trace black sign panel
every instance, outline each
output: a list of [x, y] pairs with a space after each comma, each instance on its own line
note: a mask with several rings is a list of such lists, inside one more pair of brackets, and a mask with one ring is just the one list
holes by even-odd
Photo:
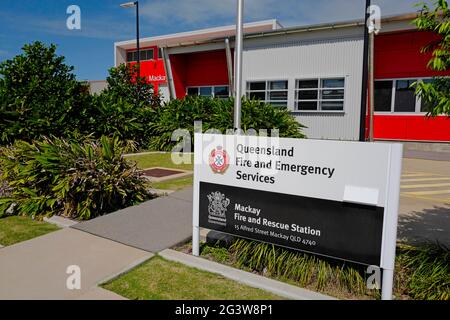
[[335, 201], [303, 197], [291, 195], [200, 182], [199, 221], [200, 227], [206, 228], [238, 236], [270, 243], [294, 249], [368, 265], [380, 265], [384, 208], [351, 204]]

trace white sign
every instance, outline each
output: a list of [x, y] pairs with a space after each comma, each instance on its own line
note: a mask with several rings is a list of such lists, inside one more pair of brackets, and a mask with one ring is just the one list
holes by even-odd
[[384, 268], [383, 287], [383, 298], [390, 298], [392, 291], [392, 278], [394, 269], [402, 151], [401, 144], [345, 142], [227, 135], [195, 134], [194, 204], [193, 211], [193, 254], [198, 255], [199, 228], [203, 227], [242, 237], [266, 242], [311, 253]]

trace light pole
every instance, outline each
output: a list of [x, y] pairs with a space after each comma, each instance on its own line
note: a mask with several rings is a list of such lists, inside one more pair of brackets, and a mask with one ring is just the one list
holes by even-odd
[[138, 74], [138, 78], [140, 78], [140, 48], [139, 21], [139, 1], [135, 1], [133, 2], [129, 2], [121, 4], [120, 3], [120, 7], [125, 8], [137, 7], [136, 8], [136, 36], [137, 54], [137, 60]]
[[369, 134], [369, 141], [372, 142], [374, 141], [374, 128], [375, 96], [374, 89], [375, 91], [374, 78], [374, 65], [375, 43], [375, 36], [380, 32], [381, 28], [381, 15], [379, 7], [375, 6], [368, 7], [368, 11], [371, 15], [370, 19], [368, 22], [369, 42], [369, 105], [370, 110], [369, 117], [369, 123], [370, 127]]
[[370, 17], [369, 9], [371, 5], [371, 0], [366, 0], [365, 9], [364, 31], [363, 60], [362, 84], [361, 97], [360, 125], [359, 140], [362, 142], [366, 141], [366, 126], [367, 106], [368, 80], [369, 58], [369, 41], [370, 43], [369, 34], [369, 29], [367, 23]]
[[242, 71], [243, 49], [243, 26], [244, 4], [244, 0], [237, 0], [237, 11], [236, 34], [236, 49], [235, 47], [236, 55], [235, 80], [235, 95], [234, 118], [234, 127], [235, 131], [241, 129], [241, 122], [242, 90]]

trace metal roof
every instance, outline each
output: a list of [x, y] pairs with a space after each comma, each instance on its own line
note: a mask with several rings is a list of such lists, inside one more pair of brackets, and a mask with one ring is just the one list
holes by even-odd
[[[195, 31], [178, 33], [147, 38], [140, 39], [141, 46], [149, 46], [153, 45], [171, 48], [221, 42], [227, 38], [234, 39], [235, 33], [235, 25], [205, 29]], [[271, 20], [261, 21], [252, 23], [248, 23], [244, 25], [246, 31], [245, 36], [246, 39], [271, 36], [317, 31], [324, 30], [357, 27], [363, 27], [366, 22], [362, 19], [301, 26], [288, 27], [284, 27], [275, 19]], [[415, 12], [398, 15], [389, 16], [382, 18], [382, 23], [390, 23], [411, 21], [417, 17], [419, 13]], [[136, 40], [130, 40], [128, 41], [116, 42], [114, 46], [126, 49], [130, 49], [135, 48]]]
[[[142, 46], [164, 46], [162, 47], [177, 45], [181, 43], [194, 43], [198, 41], [206, 41], [223, 37], [231, 37], [235, 35], [236, 25], [229, 25], [218, 27], [198, 30], [171, 34], [140, 39]], [[244, 30], [248, 33], [270, 31], [279, 29], [284, 27], [275, 19], [259, 21], [244, 24]], [[115, 42], [115, 46], [127, 49], [134, 48], [136, 44], [136, 39], [125, 41]]]

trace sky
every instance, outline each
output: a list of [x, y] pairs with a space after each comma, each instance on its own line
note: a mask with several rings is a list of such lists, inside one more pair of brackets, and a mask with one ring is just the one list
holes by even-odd
[[[129, 0], [0, 0], [0, 62], [9, 59], [20, 53], [23, 45], [38, 40], [48, 44], [53, 43], [58, 46], [58, 54], [65, 55], [67, 64], [75, 66], [75, 73], [79, 80], [98, 80], [105, 79], [109, 68], [113, 66], [114, 55], [113, 46], [116, 41], [135, 39], [135, 8], [124, 9], [118, 5]], [[147, 37], [225, 25], [235, 24], [236, 0], [140, 0], [140, 21], [141, 37]], [[357, 19], [363, 19], [365, 0], [245, 0], [245, 22], [249, 22], [276, 18], [285, 26], [294, 26]], [[373, 0], [372, 2], [380, 6], [383, 16], [418, 11], [414, 4], [422, 0]], [[71, 5], [78, 5], [81, 11], [81, 30], [69, 30], [65, 24], [69, 16], [66, 9]]]

